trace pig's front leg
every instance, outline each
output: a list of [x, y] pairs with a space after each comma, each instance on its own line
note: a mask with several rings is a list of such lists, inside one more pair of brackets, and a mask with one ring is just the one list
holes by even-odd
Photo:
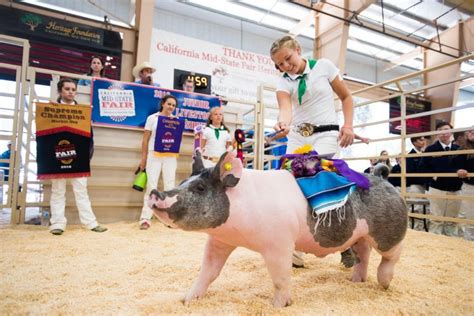
[[292, 261], [292, 256], [293, 248], [289, 244], [288, 247], [280, 247], [277, 249], [269, 249], [262, 254], [273, 282], [274, 288], [273, 307], [283, 307], [291, 305], [291, 296], [290, 289], [291, 285]]
[[205, 249], [203, 261], [198, 278], [186, 295], [184, 299], [184, 304], [187, 305], [193, 300], [202, 298], [205, 294], [209, 285], [218, 277], [228, 257], [236, 247], [225, 244], [217, 240], [211, 236], [209, 236]]

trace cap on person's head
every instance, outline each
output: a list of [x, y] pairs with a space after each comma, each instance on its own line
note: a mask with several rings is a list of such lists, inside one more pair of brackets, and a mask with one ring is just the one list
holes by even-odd
[[140, 72], [144, 69], [148, 68], [151, 69], [152, 73], [153, 73], [157, 70], [147, 61], [145, 61], [140, 64], [135, 66], [132, 71], [133, 76], [137, 78], [139, 77]]

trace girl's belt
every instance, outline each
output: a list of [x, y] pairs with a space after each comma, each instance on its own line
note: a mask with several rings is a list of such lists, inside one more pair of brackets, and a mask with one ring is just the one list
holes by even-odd
[[302, 123], [294, 127], [295, 132], [296, 132], [305, 137], [308, 137], [316, 133], [331, 131], [339, 131], [339, 126], [337, 125], [315, 125], [308, 123]]

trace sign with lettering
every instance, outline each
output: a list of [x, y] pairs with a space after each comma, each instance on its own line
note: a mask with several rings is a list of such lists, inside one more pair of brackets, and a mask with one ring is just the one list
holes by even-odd
[[[407, 134], [426, 132], [430, 131], [430, 115], [409, 119], [406, 120], [406, 126]], [[431, 102], [414, 97], [410, 96], [406, 96], [406, 115], [407, 115], [425, 112], [431, 110]], [[390, 111], [390, 118], [400, 117], [401, 113], [401, 106], [400, 108], [401, 97], [398, 97], [389, 99]], [[398, 119], [398, 121], [389, 122], [389, 132], [393, 134], [401, 134], [401, 123]]]
[[62, 19], [58, 19], [47, 16], [10, 7], [4, 6], [0, 6], [0, 14], [2, 17], [0, 20], [0, 29], [2, 29], [2, 33], [23, 38], [32, 39], [36, 38], [43, 41], [50, 42], [58, 42], [62, 43], [67, 42], [75, 45], [90, 46], [102, 49], [113, 49], [121, 51], [122, 47], [122, 40], [119, 33], [114, 31], [97, 28], [82, 24], [76, 23]]
[[157, 128], [156, 133], [154, 149], [155, 153], [159, 156], [168, 155], [170, 154], [175, 156], [179, 153], [184, 127], [184, 118], [177, 118], [162, 116], [158, 116]]
[[91, 130], [91, 109], [90, 105], [71, 105], [47, 103], [36, 103], [36, 113], [35, 118], [36, 122], [37, 166], [37, 175], [38, 179], [50, 179], [80, 177], [90, 176]]
[[[246, 102], [256, 102], [259, 84], [276, 85], [281, 75], [275, 68], [274, 64], [269, 55], [265, 55], [216, 44], [157, 29], [153, 29], [151, 40], [150, 62], [159, 70], [153, 74], [154, 81], [169, 87], [173, 86], [174, 73], [175, 69], [182, 69], [199, 74], [206, 74], [211, 76], [211, 94], [216, 94], [231, 99], [242, 100]], [[277, 105], [275, 91], [265, 91], [263, 96], [265, 104]]]
[[184, 120], [184, 127], [185, 131], [192, 132], [196, 126], [205, 125], [207, 121], [209, 110], [213, 107], [220, 106], [220, 101], [218, 97], [181, 91], [146, 85], [111, 80], [100, 78], [93, 78], [92, 83], [92, 93], [91, 95], [93, 108], [92, 115], [92, 119], [95, 124], [102, 125], [138, 127], [144, 127], [147, 117], [159, 111], [161, 99], [165, 94], [170, 94], [176, 97], [178, 101], [178, 105], [174, 113], [177, 117], [182, 117]]

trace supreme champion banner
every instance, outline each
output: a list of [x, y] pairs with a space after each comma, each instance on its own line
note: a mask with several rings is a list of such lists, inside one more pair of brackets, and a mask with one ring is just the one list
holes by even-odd
[[70, 178], [90, 176], [90, 160], [89, 160], [91, 136], [91, 106], [87, 105], [71, 105], [47, 103], [36, 103], [36, 121], [37, 161], [37, 175], [38, 179]]
[[172, 117], [158, 116], [158, 120], [156, 133], [154, 150], [156, 156], [178, 156], [185, 124], [184, 118]]

